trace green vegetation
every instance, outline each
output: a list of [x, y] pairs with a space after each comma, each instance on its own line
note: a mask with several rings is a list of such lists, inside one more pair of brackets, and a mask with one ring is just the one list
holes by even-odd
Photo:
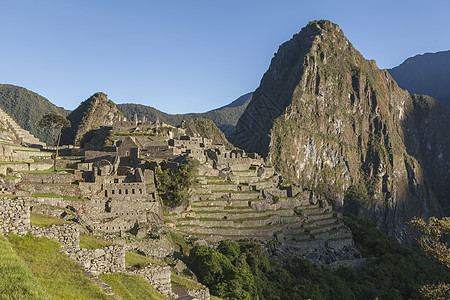
[[10, 244], [4, 237], [0, 236], [0, 299], [51, 299], [45, 292], [24, 263], [15, 253], [12, 249]]
[[352, 230], [356, 244], [367, 261], [358, 269], [341, 267], [337, 271], [325, 266], [321, 267], [300, 258], [295, 259], [287, 265], [280, 265], [274, 261], [270, 261], [264, 254], [259, 244], [247, 242], [235, 242], [225, 241], [220, 243], [216, 250], [201, 246], [194, 246], [186, 260], [201, 282], [209, 287], [212, 294], [227, 299], [377, 299], [416, 299], [420, 297], [420, 288], [424, 283], [450, 282], [450, 274], [444, 268], [424, 257], [415, 249], [410, 246], [401, 245], [378, 231], [373, 223], [364, 219], [357, 219], [349, 214], [346, 218], [346, 223]]
[[34, 193], [33, 192], [32, 197], [41, 197], [58, 198], [62, 198], [62, 196], [58, 194], [54, 193]]
[[156, 264], [162, 266], [168, 265], [166, 263], [151, 258], [134, 252], [126, 251], [125, 256], [125, 261], [126, 267], [130, 266], [134, 266], [140, 268], [142, 268], [151, 263], [152, 264]]
[[36, 238], [29, 234], [23, 237], [10, 236], [9, 240], [13, 249], [31, 271], [34, 276], [45, 291], [52, 299], [109, 299], [107, 295], [96, 285], [89, 279], [83, 275], [82, 267], [73, 261], [66, 255], [60, 251], [61, 247], [56, 241], [45, 238]]
[[196, 282], [190, 279], [183, 276], [172, 274], [171, 277], [172, 289], [184, 288], [187, 290], [199, 289], [200, 287], [200, 285]]
[[[419, 245], [426, 254], [434, 259], [448, 270], [450, 270], [450, 248], [443, 241], [443, 237], [450, 232], [450, 217], [446, 217], [439, 219], [431, 217], [427, 224], [423, 219], [417, 218], [413, 219], [410, 223], [415, 229], [419, 230], [420, 234], [416, 239]], [[421, 287], [421, 291], [426, 299], [446, 299], [450, 293], [450, 284], [446, 283], [440, 283], [438, 284], [429, 284]]]
[[188, 202], [190, 197], [189, 190], [194, 184], [197, 173], [198, 161], [189, 158], [186, 163], [183, 164], [175, 171], [157, 169], [155, 174], [159, 184], [158, 191], [164, 204], [169, 207], [175, 207]]
[[60, 141], [61, 139], [62, 129], [66, 127], [70, 127], [70, 121], [65, 118], [65, 117], [58, 114], [53, 113], [49, 113], [44, 115], [38, 123], [39, 127], [47, 129], [52, 139], [53, 144], [56, 146], [56, 152], [52, 156], [54, 163], [54, 170], [57, 170], [56, 166], [56, 162], [58, 157]]
[[67, 116], [68, 111], [61, 107], [57, 107], [45, 98], [24, 88], [6, 84], [0, 84], [0, 108], [3, 110], [16, 121], [16, 123], [24, 129], [29, 131], [43, 142], [51, 143], [51, 135], [45, 130], [36, 125], [43, 116], [48, 113], [54, 113]]
[[52, 225], [59, 225], [66, 224], [67, 222], [52, 216], [44, 215], [43, 214], [31, 213], [30, 216], [30, 223], [35, 226], [48, 228]]
[[[21, 173], [41, 174], [55, 174], [59, 172], [64, 171], [68, 173], [74, 173], [75, 169], [69, 168], [58, 168], [55, 172], [54, 168], [50, 168], [45, 170], [27, 171], [18, 171]], [[63, 175], [62, 173], [61, 175]]]
[[162, 112], [152, 107], [136, 104], [118, 104], [117, 107], [128, 119], [132, 119], [136, 113], [141, 119], [144, 115], [147, 120], [156, 121], [157, 117], [161, 121], [174, 126], [177, 126], [181, 124], [183, 120], [187, 120], [195, 118], [202, 118], [212, 120], [221, 131], [224, 132], [225, 136], [228, 136], [235, 127], [239, 118], [242, 114], [250, 101], [252, 94], [249, 93], [242, 96], [229, 105], [203, 113], [197, 113], [179, 114], [173, 115]]
[[112, 245], [113, 243], [100, 238], [89, 235], [82, 233], [80, 233], [80, 240], [79, 244], [80, 248], [94, 249], [101, 248]]
[[161, 300], [167, 299], [159, 293], [145, 280], [141, 276], [135, 275], [129, 275], [121, 273], [115, 274], [103, 274], [98, 277], [109, 285], [114, 293], [118, 295], [124, 299], [131, 300], [140, 299], [144, 300], [148, 299]]

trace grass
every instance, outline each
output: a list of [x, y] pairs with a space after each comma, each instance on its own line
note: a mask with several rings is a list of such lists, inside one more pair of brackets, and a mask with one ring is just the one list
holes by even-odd
[[167, 264], [161, 261], [156, 260], [151, 258], [134, 252], [126, 251], [125, 254], [125, 263], [126, 267], [132, 266], [136, 266], [137, 267], [142, 268], [151, 263], [156, 264], [162, 266], [166, 266]]
[[63, 200], [70, 201], [89, 201], [89, 199], [84, 197], [70, 196], [63, 196]]
[[213, 190], [210, 192], [215, 193], [230, 193], [247, 194], [258, 193], [260, 192], [252, 190], [246, 191], [240, 191], [224, 190]]
[[80, 234], [80, 243], [79, 241], [80, 248], [94, 249], [101, 248], [112, 245], [112, 242], [96, 237], [81, 233]]
[[33, 225], [40, 227], [48, 228], [52, 225], [59, 225], [66, 224], [68, 223], [64, 221], [55, 217], [50, 216], [41, 214], [33, 213], [30, 216], [30, 223]]
[[36, 238], [29, 234], [23, 237], [10, 236], [9, 240], [13, 249], [27, 266], [42, 287], [51, 299], [110, 299], [102, 290], [83, 274], [82, 267], [73, 261], [62, 252], [59, 243], [54, 240], [43, 238]]
[[18, 179], [21, 177], [11, 176], [8, 175], [4, 177], [5, 179], [12, 180]]
[[0, 236], [0, 290], [1, 292], [0, 299], [50, 299], [41, 286], [21, 259], [15, 253], [11, 248], [10, 243], [4, 238]]
[[171, 276], [172, 289], [185, 288], [186, 290], [190, 290], [197, 289], [201, 288], [201, 285], [200, 285], [196, 282], [188, 278], [181, 276], [173, 274]]
[[63, 200], [68, 201], [89, 201], [89, 199], [84, 197], [70, 196], [62, 196], [58, 194], [54, 193], [34, 193], [33, 192], [32, 197], [36, 197], [55, 198], [63, 198]]
[[188, 253], [192, 246], [187, 243], [184, 239], [183, 235], [171, 231], [170, 234], [171, 238], [173, 242], [174, 243], [179, 246], [182, 253]]
[[62, 196], [54, 193], [34, 193], [33, 192], [32, 197], [38, 197], [55, 198], [62, 198]]
[[136, 299], [147, 299], [162, 300], [167, 299], [159, 293], [145, 280], [141, 276], [133, 275], [128, 275], [121, 273], [114, 274], [103, 274], [98, 277], [111, 287], [112, 291], [123, 299], [128, 299], [132, 300]]
[[177, 213], [172, 213], [167, 210], [163, 210], [164, 217], [165, 216], [177, 216]]
[[[45, 170], [27, 171], [18, 171], [22, 173], [40, 174], [55, 174], [61, 171], [65, 171], [72, 174], [74, 173], [75, 169], [69, 168], [57, 168], [57, 171], [54, 171], [53, 167], [50, 168]], [[60, 175], [65, 175], [63, 174], [62, 174]]]
[[234, 185], [236, 184], [232, 181], [226, 180], [222, 181], [208, 181], [207, 185]]

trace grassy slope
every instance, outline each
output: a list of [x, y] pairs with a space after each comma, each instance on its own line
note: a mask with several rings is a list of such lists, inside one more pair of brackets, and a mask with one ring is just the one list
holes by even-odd
[[52, 299], [110, 299], [101, 289], [86, 277], [84, 275], [81, 267], [64, 254], [60, 252], [60, 246], [56, 241], [45, 238], [34, 238], [31, 234], [24, 237], [10, 236], [9, 239], [13, 249], [31, 271], [39, 283]]
[[12, 249], [10, 243], [4, 238], [0, 236], [0, 299], [50, 299], [41, 286], [24, 263], [15, 253]]
[[128, 275], [120, 273], [115, 274], [103, 274], [98, 277], [109, 285], [112, 289], [114, 293], [125, 299], [135, 300], [140, 299], [146, 299], [162, 300], [167, 299], [159, 293], [145, 280], [141, 276]]

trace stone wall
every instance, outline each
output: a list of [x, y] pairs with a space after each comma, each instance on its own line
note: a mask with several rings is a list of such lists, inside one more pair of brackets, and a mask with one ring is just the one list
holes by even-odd
[[134, 274], [139, 275], [149, 282], [157, 291], [164, 295], [169, 295], [171, 292], [171, 270], [169, 266], [160, 266], [156, 264], [151, 264], [143, 269], [136, 270], [131, 273]]
[[25, 182], [31, 183], [48, 184], [69, 184], [74, 183], [76, 180], [81, 178], [75, 178], [75, 175], [69, 173], [65, 174], [61, 172], [57, 174], [49, 174], [27, 173], [21, 173], [22, 180]]
[[210, 300], [210, 293], [208, 288], [206, 287], [205, 287], [201, 289], [197, 289], [189, 290], [187, 291], [189, 296], [193, 297], [194, 299], [203, 300]]
[[60, 225], [53, 225], [48, 228], [44, 228], [32, 225], [31, 224], [30, 231], [35, 237], [45, 237], [57, 240], [61, 245], [62, 249], [68, 250], [79, 249], [79, 226], [76, 224], [64, 224]]
[[30, 228], [30, 213], [29, 204], [28, 200], [24, 199], [13, 199], [5, 197], [0, 197], [0, 234], [10, 234], [25, 235]]
[[15, 171], [31, 171], [46, 170], [52, 167], [53, 165], [49, 163], [13, 163], [9, 164], [5, 163], [6, 164], [0, 164], [0, 173], [6, 174], [7, 167], [8, 168], [10, 168]]
[[76, 261], [82, 265], [84, 269], [96, 275], [104, 273], [108, 273], [125, 272], [125, 251], [123, 247], [119, 246], [107, 246], [107, 247], [96, 249], [87, 249], [83, 248], [73, 249], [66, 252], [69, 256], [71, 258]]

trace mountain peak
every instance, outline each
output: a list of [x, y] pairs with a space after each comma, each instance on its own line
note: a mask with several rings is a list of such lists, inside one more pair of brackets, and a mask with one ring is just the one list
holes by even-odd
[[78, 145], [85, 134], [90, 131], [101, 127], [102, 126], [111, 126], [116, 121], [117, 121], [124, 116], [117, 108], [115, 103], [107, 98], [106, 94], [101, 92], [97, 92], [83, 102], [73, 111], [66, 118], [71, 121], [71, 127], [64, 130], [63, 135], [64, 140], [63, 142], [67, 144], [73, 144]]
[[[449, 186], [442, 180], [438, 181], [424, 178], [425, 168], [432, 167], [445, 178], [449, 167], [439, 164], [439, 156], [426, 149], [415, 149], [412, 140], [428, 139], [431, 149], [443, 149], [446, 141], [435, 139], [422, 128], [416, 128], [417, 124], [424, 124], [419, 119], [434, 113], [425, 108], [424, 100], [418, 99], [413, 100], [407, 92], [399, 88], [387, 71], [378, 69], [375, 62], [367, 60], [355, 49], [338, 26], [330, 21], [312, 21], [290, 40], [280, 46], [245, 111], [239, 120], [231, 139], [234, 145], [248, 152], [257, 152], [268, 159], [283, 177], [307, 189], [317, 191], [337, 206], [343, 206], [345, 191], [357, 192], [366, 212], [371, 209], [379, 210], [378, 224], [386, 232], [399, 237], [404, 222], [420, 211], [426, 214], [437, 211], [438, 204], [432, 196], [433, 192], [425, 182], [435, 182], [431, 188], [437, 190], [441, 186]], [[430, 158], [430, 163], [422, 166], [419, 161]], [[442, 152], [442, 158], [450, 157], [448, 152]], [[402, 211], [391, 211], [396, 207], [402, 207]], [[419, 107], [424, 107], [421, 113], [415, 112]], [[440, 132], [441, 128], [431, 129]]]

